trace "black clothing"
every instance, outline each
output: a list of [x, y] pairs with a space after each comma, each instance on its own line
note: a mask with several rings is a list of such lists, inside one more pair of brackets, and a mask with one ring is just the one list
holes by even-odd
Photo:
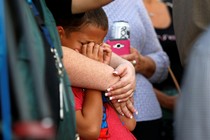
[[[177, 79], [178, 83], [180, 84], [182, 78], [183, 70], [179, 56], [178, 49], [177, 47], [175, 34], [174, 33], [173, 22], [171, 19], [171, 23], [167, 28], [163, 29], [155, 28], [156, 33], [158, 37], [160, 43], [164, 51], [168, 54], [170, 62], [170, 66], [174, 74]], [[170, 75], [169, 74], [168, 78], [159, 84], [154, 84], [154, 85], [157, 89], [162, 90], [165, 88], [168, 88], [175, 87], [174, 84], [174, 83]], [[168, 8], [170, 14], [172, 20], [172, 9], [169, 5]]]
[[59, 19], [69, 19], [71, 17], [72, 13], [72, 1], [70, 0], [45, 0], [47, 6], [53, 15], [56, 21]]

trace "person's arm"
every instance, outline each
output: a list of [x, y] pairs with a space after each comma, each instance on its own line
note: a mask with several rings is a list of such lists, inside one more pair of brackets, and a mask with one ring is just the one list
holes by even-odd
[[111, 102], [113, 106], [118, 113], [123, 116], [126, 116], [128, 118], [133, 118], [133, 113], [136, 112], [134, 113], [138, 114], [137, 110], [135, 110], [134, 106], [131, 102], [129, 98], [127, 101], [123, 102], [119, 102], [116, 100], [111, 100]]
[[129, 131], [133, 131], [134, 130], [136, 125], [136, 121], [134, 117], [132, 118], [128, 118], [124, 116], [120, 116], [120, 118], [121, 120]]
[[[123, 59], [116, 55], [112, 55], [111, 65], [115, 68], [116, 67], [117, 67], [115, 71], [112, 67], [111, 67], [105, 64], [98, 62], [80, 54], [71, 49], [66, 47], [62, 47], [63, 51], [63, 62], [68, 75], [70, 76], [71, 84], [74, 86], [100, 90], [103, 91], [107, 91], [105, 90], [110, 89], [109, 95], [110, 97], [112, 96], [116, 99], [121, 99], [129, 97], [133, 92], [135, 89], [135, 71], [132, 65], [127, 61]], [[118, 74], [113, 74], [116, 70]], [[115, 97], [112, 95], [116, 95], [116, 97]], [[90, 81], [91, 78], [91, 83]]]
[[[122, 121], [128, 130], [133, 131], [134, 130], [136, 125], [136, 121], [134, 117], [130, 118], [124, 116], [120, 116], [121, 121]], [[134, 104], [133, 103], [133, 97], [131, 97], [129, 101], [130, 102], [125, 103], [128, 105]]]
[[103, 107], [102, 96], [100, 91], [92, 90], [86, 90], [83, 102], [82, 110], [77, 110], [76, 113], [76, 121], [77, 131], [82, 139], [86, 139], [88, 140], [93, 139], [97, 139], [99, 136], [101, 128], [101, 125], [103, 113]]
[[[86, 57], [69, 48], [65, 47], [62, 47], [63, 51], [63, 62], [68, 75], [69, 75], [71, 83], [74, 86], [87, 88], [91, 89], [95, 89], [103, 91], [105, 91], [112, 85], [119, 81], [120, 77], [119, 76], [115, 76], [112, 74], [114, 71], [115, 70], [111, 67], [107, 65], [96, 61]], [[91, 78], [91, 83], [90, 81]]]
[[[121, 99], [117, 101], [126, 101], [133, 93], [135, 89], [136, 84], [135, 75], [135, 70], [132, 64], [128, 61], [124, 59], [123, 59], [119, 56], [114, 53], [112, 53], [112, 57], [110, 65], [114, 68], [115, 68], [115, 71], [118, 71], [118, 74], [117, 75], [121, 77], [119, 82], [110, 87], [114, 89], [110, 91], [108, 95], [115, 95], [111, 97], [113, 98], [111, 99]], [[123, 99], [125, 96], [126, 94], [127, 99]], [[123, 95], [118, 93], [126, 93]], [[123, 92], [124, 89], [127, 93]], [[122, 72], [119, 72], [120, 70]]]
[[176, 103], [176, 101], [178, 97], [177, 95], [171, 96], [165, 94], [159, 90], [154, 88], [155, 93], [158, 100], [161, 106], [167, 109], [169, 109], [173, 111]]
[[113, 1], [114, 0], [72, 0], [72, 12], [73, 14], [77, 13], [81, 13], [89, 10], [98, 8], [103, 6]]
[[[168, 55], [164, 52], [160, 44], [153, 26], [151, 21], [147, 13], [147, 11], [145, 7], [144, 6], [141, 8], [143, 8], [140, 17], [144, 26], [144, 28], [146, 33], [144, 45], [144, 49], [141, 50], [140, 53], [149, 58], [152, 59], [155, 64], [155, 70], [148, 80], [153, 83], [158, 83], [166, 79], [168, 74], [168, 67], [170, 62], [169, 61]], [[143, 2], [144, 1], [140, 1], [143, 6]]]
[[136, 72], [140, 73], [146, 77], [149, 78], [154, 74], [156, 67], [155, 62], [149, 57], [141, 55], [138, 51], [138, 50], [132, 47], [130, 49], [130, 54], [126, 55], [124, 55], [121, 57], [131, 62], [131, 64], [134, 59], [136, 62], [136, 64], [134, 65]]
[[45, 2], [47, 6], [53, 15], [56, 20], [62, 19], [62, 18], [66, 19], [67, 18], [71, 18], [71, 15], [74, 14], [78, 14], [83, 13], [90, 10], [99, 8], [113, 1], [114, 0], [45, 0]]
[[[96, 61], [86, 57], [69, 48], [65, 47], [63, 47], [63, 62], [71, 81], [71, 83], [73, 86], [99, 90], [104, 91], [109, 88], [113, 90], [107, 93], [116, 94], [120, 94], [121, 98], [129, 97], [132, 95], [135, 88], [135, 74], [133, 66], [131, 66], [128, 62], [117, 56], [114, 57], [119, 59], [112, 64], [117, 65], [118, 62], [121, 65], [115, 69], [119, 72], [117, 73], [121, 76], [117, 76], [117, 77], [112, 74], [114, 70], [113, 68], [105, 64]], [[124, 114], [125, 116], [130, 117], [132, 114], [132, 112], [136, 112], [135, 108], [131, 105], [127, 107], [125, 104], [125, 106], [121, 104], [121, 106], [117, 108], [117, 110], [120, 114]], [[115, 84], [112, 88], [111, 84], [112, 85]], [[116, 91], [113, 89], [117, 89]], [[91, 78], [91, 83], [90, 81]], [[119, 98], [114, 98], [117, 99]]]

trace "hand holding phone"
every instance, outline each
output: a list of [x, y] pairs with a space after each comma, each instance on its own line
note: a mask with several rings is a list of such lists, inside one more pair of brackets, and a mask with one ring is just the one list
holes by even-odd
[[110, 45], [113, 52], [119, 55], [131, 54], [130, 53], [130, 40], [128, 39], [115, 39], [111, 40], [108, 40], [106, 43]]

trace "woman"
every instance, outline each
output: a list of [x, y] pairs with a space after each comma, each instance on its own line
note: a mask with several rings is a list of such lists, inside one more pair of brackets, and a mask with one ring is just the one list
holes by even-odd
[[160, 82], [166, 78], [167, 74], [167, 68], [169, 64], [168, 57], [161, 47], [157, 38], [150, 20], [147, 14], [146, 10], [142, 1], [136, 0], [116, 0], [108, 5], [104, 6], [104, 8], [109, 20], [109, 31], [106, 39], [111, 39], [111, 34], [113, 22], [122, 20], [127, 21], [130, 27], [130, 42], [132, 47], [131, 50], [131, 54], [122, 56], [124, 58], [132, 62], [136, 61], [136, 64], [134, 65], [136, 73], [136, 89], [134, 95], [134, 105], [139, 113], [135, 117], [137, 123], [136, 127], [133, 132], [137, 139], [150, 140], [159, 140], [160, 138], [161, 119], [162, 115], [160, 106], [158, 101], [155, 95], [152, 84], [149, 82]]

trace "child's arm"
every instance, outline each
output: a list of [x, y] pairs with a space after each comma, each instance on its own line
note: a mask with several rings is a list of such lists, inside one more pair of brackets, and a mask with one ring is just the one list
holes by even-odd
[[128, 130], [133, 131], [136, 125], [136, 121], [133, 116], [133, 118], [130, 118], [120, 115], [120, 118], [121, 120], [124, 124]]
[[[112, 56], [112, 51], [110, 45], [106, 44], [107, 43], [103, 43], [100, 45], [94, 44], [88, 43], [90, 44], [84, 44], [82, 48], [82, 54], [88, 57], [89, 58], [96, 60], [105, 64], [110, 64]], [[113, 101], [113, 104], [115, 108], [118, 112], [118, 113], [123, 114], [128, 117], [131, 117], [133, 112], [137, 112], [136, 111], [134, 107], [133, 104], [126, 103], [125, 105], [117, 103], [116, 105]], [[127, 73], [127, 71], [124, 72]], [[112, 99], [114, 99], [113, 96]], [[128, 101], [127, 101], [125, 102], [130, 102]], [[130, 62], [129, 63], [131, 66]]]
[[[133, 113], [131, 118], [130, 116], [130, 118], [125, 116], [126, 115], [122, 115], [118, 116], [120, 117], [120, 119], [126, 127], [128, 130], [133, 131], [136, 125], [136, 121], [133, 116]], [[133, 97], [131, 97], [127, 102], [123, 102], [119, 104], [116, 100], [114, 100], [110, 102], [113, 106], [115, 109], [119, 106], [123, 106], [121, 105], [125, 106], [129, 106], [133, 105]]]
[[101, 92], [100, 92], [96, 90], [86, 90], [83, 102], [82, 110], [80, 110], [76, 111], [76, 121], [77, 131], [82, 139], [86, 139], [88, 140], [92, 139], [96, 139], [99, 137], [101, 126], [103, 111], [103, 107]]
[[[127, 128], [128, 130], [133, 131], [136, 125], [136, 121], [134, 117], [130, 118], [129, 118], [125, 116], [121, 116], [120, 114], [120, 118], [121, 120]], [[133, 105], [133, 97], [132, 97], [126, 102], [124, 102], [128, 105]]]
[[[86, 89], [85, 92], [85, 94], [83, 102], [83, 106], [82, 110], [76, 111], [77, 123], [77, 132], [81, 135], [79, 136], [83, 139], [91, 140], [92, 139], [98, 139], [100, 133], [102, 120], [103, 114], [103, 105], [101, 92], [96, 90]], [[83, 48], [82, 54], [86, 56], [91, 59], [101, 62], [104, 62], [104, 52], [102, 48], [100, 48], [100, 46], [96, 45], [98, 46], [89, 46], [89, 50], [86, 51], [85, 52]], [[111, 50], [107, 50], [109, 55], [109, 59], [110, 57], [111, 59]], [[110, 59], [107, 61], [109, 62]]]

